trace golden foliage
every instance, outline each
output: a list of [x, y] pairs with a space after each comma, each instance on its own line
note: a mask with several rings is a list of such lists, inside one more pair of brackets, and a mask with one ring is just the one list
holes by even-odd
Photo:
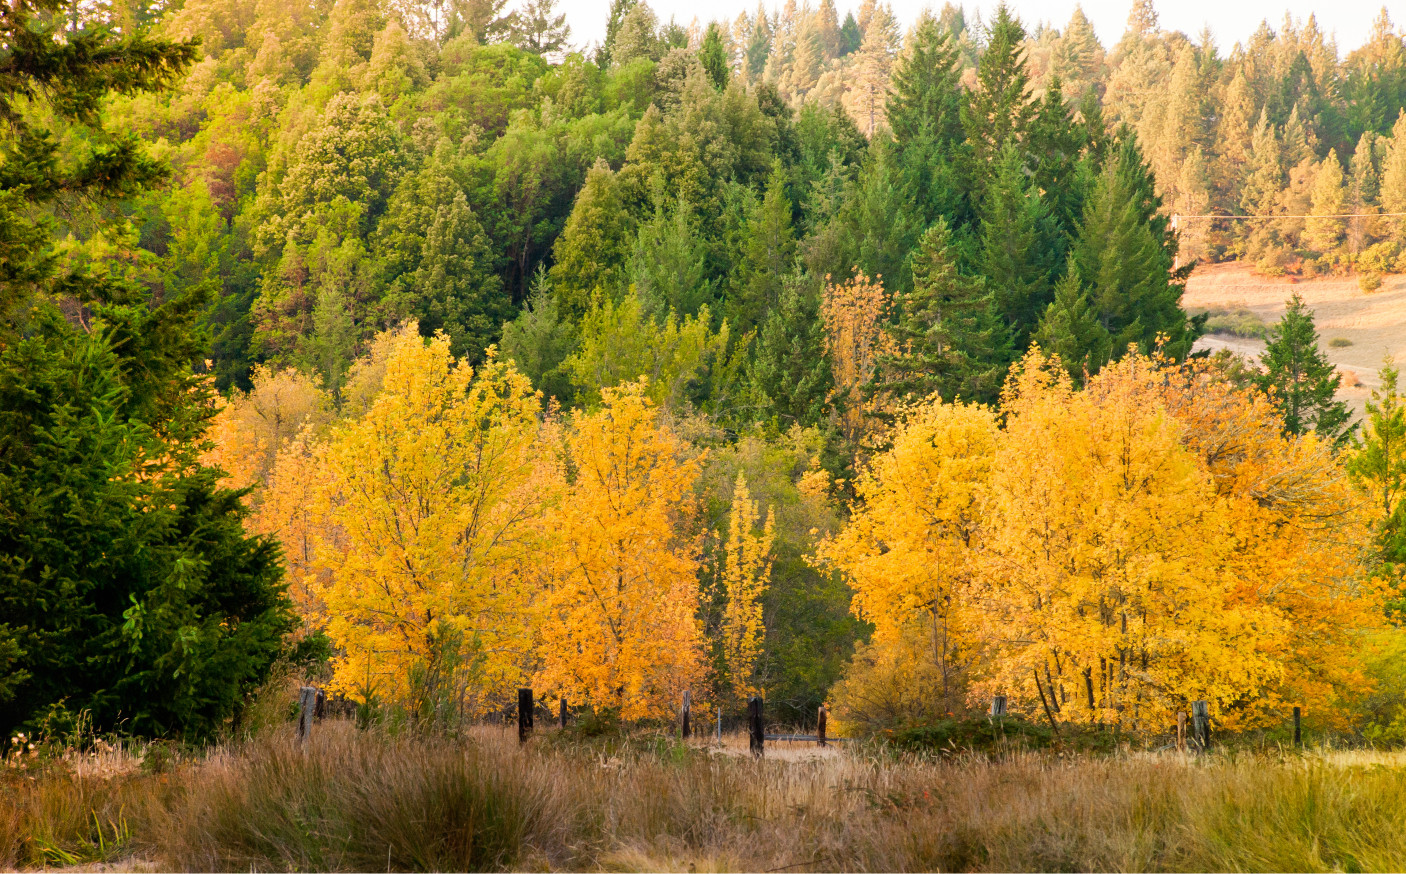
[[215, 445], [205, 454], [204, 463], [226, 471], [229, 487], [240, 488], [265, 485], [274, 466], [277, 455], [289, 441], [305, 427], [318, 428], [330, 419], [329, 398], [312, 378], [296, 370], [288, 368], [275, 371], [264, 365], [257, 365], [253, 371], [251, 391], [246, 392], [234, 391], [211, 421], [209, 437]]
[[984, 653], [972, 690], [1011, 694], [1013, 707], [1078, 722], [1161, 728], [1192, 700], [1207, 699], [1218, 725], [1227, 729], [1264, 724], [1294, 702], [1326, 713], [1364, 682], [1352, 658], [1357, 633], [1374, 624], [1379, 596], [1362, 581], [1357, 552], [1364, 533], [1344, 477], [1327, 447], [1312, 436], [1285, 440], [1270, 406], [1194, 367], [1182, 368], [1134, 355], [1100, 373], [1078, 392], [1057, 365], [1033, 352], [1013, 374], [1004, 399], [1004, 427], [998, 431], [986, 410], [936, 402], [913, 411], [860, 485], [860, 502], [847, 529], [827, 543], [822, 554], [847, 573], [856, 590], [854, 611], [876, 625], [876, 644], [899, 646], [919, 618], [937, 628], [930, 657], [935, 667], [967, 667], [975, 653]]
[[888, 309], [888, 298], [880, 282], [861, 274], [850, 281], [838, 284], [827, 282], [823, 294], [821, 311], [826, 333], [826, 351], [830, 355], [834, 385], [831, 398], [840, 417], [838, 425], [846, 439], [854, 443], [862, 435], [866, 419], [874, 407], [865, 396], [865, 391], [875, 376], [880, 358], [895, 351], [894, 341], [883, 328]]
[[594, 413], [576, 413], [564, 441], [571, 476], [563, 498], [548, 515], [547, 526], [555, 539], [553, 548], [535, 557], [541, 568], [538, 626], [542, 637], [540, 668], [533, 682], [539, 690], [567, 696], [571, 702], [616, 710], [625, 719], [667, 715], [685, 689], [697, 688], [702, 679], [701, 633], [696, 613], [699, 604], [698, 543], [679, 537], [680, 519], [690, 511], [698, 460], [686, 458], [686, 445], [658, 419], [657, 411], [645, 396], [644, 380], [602, 390], [603, 408]]
[[770, 552], [775, 535], [774, 521], [769, 512], [763, 522], [761, 533], [757, 533], [758, 506], [753, 502], [744, 476], [739, 472], [735, 483], [721, 578], [725, 594], [725, 602], [721, 631], [722, 652], [728, 686], [728, 697], [735, 701], [758, 694], [753, 678], [765, 633], [762, 611], [762, 597], [765, 593], [771, 565]]

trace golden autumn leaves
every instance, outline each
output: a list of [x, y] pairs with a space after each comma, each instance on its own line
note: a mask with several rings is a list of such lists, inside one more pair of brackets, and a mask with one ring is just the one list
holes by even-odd
[[[521, 684], [632, 719], [669, 713], [684, 689], [702, 690], [707, 646], [699, 619], [701, 545], [686, 533], [700, 460], [660, 419], [639, 383], [605, 391], [599, 410], [547, 417], [529, 381], [509, 365], [491, 360], [477, 371], [454, 359], [443, 336], [424, 341], [412, 325], [384, 337], [348, 380], [363, 406], [330, 425], [308, 415], [310, 426], [283, 448], [255, 505], [255, 524], [285, 544], [294, 592], [311, 625], [324, 628], [336, 647], [333, 687], [351, 697], [425, 705], [429, 698], [447, 698], [472, 713], [498, 706]], [[726, 566], [729, 623], [725, 623], [728, 672], [744, 691], [761, 643], [760, 596], [765, 586], [770, 533], [740, 482]], [[216, 459], [239, 454], [238, 434], [262, 436], [267, 427], [231, 427], [230, 419], [248, 418], [267, 382], [220, 413]]]
[[1074, 390], [1063, 370], [1034, 352], [1008, 383], [1000, 417], [984, 407], [935, 401], [912, 409], [857, 486], [860, 497], [849, 526], [822, 546], [822, 554], [851, 578], [856, 612], [877, 628], [868, 659], [888, 662], [889, 676], [911, 675], [917, 658], [935, 690], [959, 676], [977, 690], [1004, 693], [1031, 717], [1141, 729], [1164, 727], [1190, 700], [1207, 699], [1220, 726], [1234, 729], [1279, 720], [1285, 705], [1303, 703], [1323, 714], [1360, 681], [1353, 656], [1361, 631], [1379, 622], [1381, 601], [1363, 580], [1357, 550], [1366, 540], [1347, 481], [1325, 445], [1310, 437], [1286, 440], [1268, 403], [1191, 366], [1178, 368], [1134, 354], [1093, 377], [1083, 391]]

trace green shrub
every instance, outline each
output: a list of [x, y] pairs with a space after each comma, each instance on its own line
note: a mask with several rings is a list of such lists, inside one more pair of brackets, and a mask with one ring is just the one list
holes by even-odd
[[1241, 307], [1236, 309], [1222, 308], [1211, 308], [1204, 311], [1208, 316], [1206, 327], [1207, 333], [1227, 335], [1245, 338], [1258, 339], [1265, 339], [1268, 327], [1262, 318], [1249, 309]]
[[1347, 338], [1341, 337], [1335, 337], [1330, 340], [1328, 344], [1330, 347], [1339, 348], [1349, 347], [1353, 345], [1353, 341]]
[[1371, 293], [1380, 289], [1383, 283], [1382, 274], [1375, 272], [1366, 272], [1359, 275], [1358, 283], [1360, 290], [1366, 293]]

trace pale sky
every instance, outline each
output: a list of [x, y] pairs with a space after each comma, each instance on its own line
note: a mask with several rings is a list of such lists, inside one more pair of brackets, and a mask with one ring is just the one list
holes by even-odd
[[[1165, 0], [1156, 4], [1162, 27], [1195, 36], [1208, 25], [1223, 56], [1235, 43], [1245, 41], [1265, 18], [1277, 32], [1286, 12], [1302, 20], [1315, 13], [1321, 30], [1336, 37], [1339, 53], [1343, 56], [1363, 43], [1373, 20], [1385, 3], [1381, 0]], [[706, 3], [683, 0], [647, 0], [663, 22], [673, 17], [685, 26], [696, 16], [703, 23], [713, 19], [733, 19], [742, 10], [755, 11], [758, 0], [716, 0]], [[584, 46], [602, 39], [611, 0], [560, 0], [558, 8], [567, 14], [574, 44]], [[1082, 7], [1105, 47], [1121, 38], [1132, 0], [1083, 0]], [[1008, 4], [1029, 28], [1041, 20], [1063, 29], [1076, 5], [1076, 0], [1009, 0]], [[941, 9], [944, 0], [889, 0], [905, 31], [923, 8]], [[969, 19], [978, 8], [985, 18], [998, 5], [996, 0], [964, 3]], [[835, 0], [841, 21], [847, 11], [857, 10], [859, 1]], [[1398, 29], [1406, 22], [1406, 8], [1398, 6], [1392, 21]], [[785, 2], [765, 1], [768, 11]], [[1385, 4], [1390, 10], [1395, 1]]]

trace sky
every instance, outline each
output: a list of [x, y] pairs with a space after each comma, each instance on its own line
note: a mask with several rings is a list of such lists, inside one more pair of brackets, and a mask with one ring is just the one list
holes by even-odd
[[[1364, 43], [1372, 21], [1384, 5], [1383, 0], [1272, 0], [1257, 2], [1242, 0], [1165, 0], [1156, 4], [1162, 28], [1182, 31], [1193, 37], [1208, 25], [1222, 54], [1249, 37], [1263, 19], [1277, 30], [1286, 12], [1301, 20], [1316, 14], [1320, 29], [1335, 36], [1341, 56]], [[1029, 28], [1041, 20], [1062, 29], [1077, 5], [1081, 5], [1104, 45], [1109, 47], [1121, 37], [1132, 0], [1008, 0], [1008, 4]], [[672, 17], [686, 26], [695, 16], [705, 23], [713, 19], [733, 19], [742, 10], [755, 11], [758, 0], [714, 0], [705, 3], [692, 0], [647, 0], [663, 22]], [[573, 43], [583, 46], [602, 40], [611, 0], [559, 0], [558, 9], [567, 13]], [[905, 30], [925, 7], [940, 9], [944, 0], [889, 0]], [[965, 1], [968, 16], [979, 9], [984, 17], [997, 7], [997, 0]], [[859, 5], [858, 1], [834, 0], [841, 19]], [[1398, 29], [1406, 22], [1406, 8], [1400, 7], [1392, 20]], [[785, 0], [764, 0], [769, 12]], [[1397, 0], [1385, 4], [1390, 8]]]

